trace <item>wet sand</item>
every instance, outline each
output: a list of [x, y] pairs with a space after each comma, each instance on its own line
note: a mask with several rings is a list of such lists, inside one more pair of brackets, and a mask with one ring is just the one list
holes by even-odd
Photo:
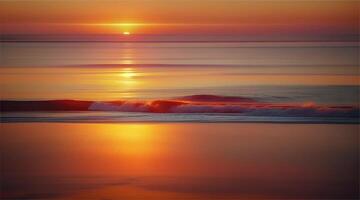
[[340, 124], [263, 124], [249, 123], [122, 123], [118, 124], [54, 123], [1, 123], [1, 194], [4, 199], [163, 199], [332, 199], [351, 199], [357, 197], [359, 188], [359, 126]]

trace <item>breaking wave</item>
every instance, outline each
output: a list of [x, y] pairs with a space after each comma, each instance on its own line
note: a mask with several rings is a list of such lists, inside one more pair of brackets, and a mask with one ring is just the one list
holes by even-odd
[[358, 105], [320, 105], [310, 102], [304, 103], [277, 103], [259, 102], [254, 99], [245, 97], [233, 96], [201, 95], [193, 95], [163, 100], [135, 101], [88, 101], [66, 100], [30, 101], [1, 101], [1, 112], [44, 111], [101, 111], [124, 112], [160, 113], [226, 113], [244, 116], [265, 116], [288, 117], [324, 117], [359, 118], [359, 109]]

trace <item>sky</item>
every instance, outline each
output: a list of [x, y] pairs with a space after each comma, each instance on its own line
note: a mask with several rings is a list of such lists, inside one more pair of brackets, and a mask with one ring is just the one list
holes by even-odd
[[171, 34], [189, 35], [204, 34], [224, 34], [251, 35], [260, 36], [265, 35], [276, 38], [290, 37], [302, 39], [326, 36], [335, 40], [343, 40], [350, 37], [354, 38], [358, 35], [359, 7], [359, 2], [343, 0], [333, 1], [266, 1], [204, 0], [200, 1], [182, 0], [152, 0], [96, 1], [75, 0], [71, 1], [23, 1], [13, 0], [0, 2], [0, 14], [1, 32], [7, 35], [22, 34], [121, 34], [125, 32], [138, 35]]

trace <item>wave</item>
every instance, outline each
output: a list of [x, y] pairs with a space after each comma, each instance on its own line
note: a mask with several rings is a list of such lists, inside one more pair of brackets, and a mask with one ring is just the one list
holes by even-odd
[[133, 100], [115, 101], [90, 101], [68, 100], [55, 100], [33, 101], [1, 101], [0, 112], [53, 111], [100, 111], [123, 112], [161, 113], [211, 113], [218, 114], [220, 113], [244, 116], [263, 116], [286, 117], [316, 117], [359, 118], [359, 107], [356, 105], [321, 105], [309, 102], [295, 103], [277, 103], [261, 102], [251, 98], [236, 96], [198, 95], [187, 96], [169, 99], [161, 100], [137, 101]]

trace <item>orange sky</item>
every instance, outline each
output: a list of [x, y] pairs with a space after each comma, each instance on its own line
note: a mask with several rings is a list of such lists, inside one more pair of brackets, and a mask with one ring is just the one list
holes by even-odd
[[[319, 34], [323, 33], [344, 34], [358, 34], [358, 17], [359, 3], [355, 1], [239, 1], [230, 1], [204, 0], [200, 1], [182, 0], [155, 0], [95, 1], [76, 0], [72, 1], [43, 1], [0, 1], [0, 20], [2, 32], [10, 34], [17, 33], [118, 33], [125, 31], [130, 31], [137, 34], [147, 34], [206, 33], [265, 34], [279, 33], [292, 34]], [[133, 23], [131, 26], [124, 23]]]

